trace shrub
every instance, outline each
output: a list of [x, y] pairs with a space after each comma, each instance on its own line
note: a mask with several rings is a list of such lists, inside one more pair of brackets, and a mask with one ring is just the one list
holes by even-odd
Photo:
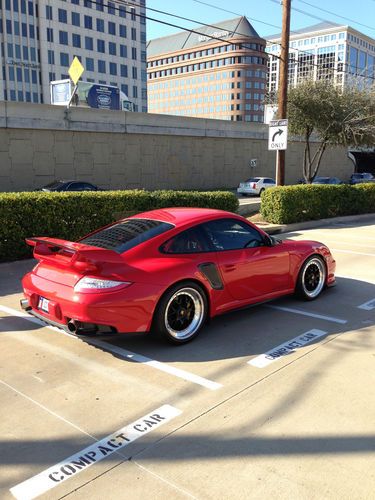
[[370, 184], [346, 185], [301, 185], [277, 187], [268, 189], [262, 194], [261, 213], [262, 217], [270, 223], [283, 224], [314, 220], [339, 216], [351, 215], [375, 212], [375, 183]]
[[31, 256], [31, 249], [25, 243], [25, 238], [33, 236], [47, 236], [65, 239], [73, 241], [101, 226], [108, 224], [118, 219], [144, 211], [171, 206], [192, 206], [222, 209], [235, 212], [238, 207], [238, 202], [234, 194], [229, 192], [163, 191], [150, 192], [142, 190], [123, 191], [58, 193], [32, 192], [10, 193], [0, 193], [0, 261], [14, 260]]

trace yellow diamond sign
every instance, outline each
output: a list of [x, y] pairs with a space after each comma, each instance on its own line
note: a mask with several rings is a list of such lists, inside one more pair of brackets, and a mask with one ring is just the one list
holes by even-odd
[[71, 79], [73, 82], [75, 86], [77, 83], [84, 71], [84, 67], [83, 66], [77, 57], [74, 57], [74, 59], [68, 71]]

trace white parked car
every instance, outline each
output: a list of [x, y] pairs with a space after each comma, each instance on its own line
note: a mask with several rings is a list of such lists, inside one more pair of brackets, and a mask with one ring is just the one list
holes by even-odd
[[244, 182], [241, 182], [237, 189], [237, 193], [243, 195], [259, 195], [267, 188], [276, 186], [275, 180], [271, 178], [263, 177], [253, 177], [248, 179]]

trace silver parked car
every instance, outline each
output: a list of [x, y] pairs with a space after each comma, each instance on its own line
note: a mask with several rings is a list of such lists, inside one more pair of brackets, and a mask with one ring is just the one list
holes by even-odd
[[248, 179], [244, 182], [241, 182], [237, 189], [237, 193], [243, 195], [259, 195], [267, 188], [276, 186], [276, 183], [274, 179], [265, 177], [253, 177]]

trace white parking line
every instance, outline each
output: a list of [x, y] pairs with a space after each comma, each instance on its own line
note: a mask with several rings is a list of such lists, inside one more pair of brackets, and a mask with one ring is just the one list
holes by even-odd
[[87, 342], [100, 348], [118, 355], [124, 359], [135, 361], [150, 366], [159, 370], [183, 379], [187, 381], [192, 382], [212, 390], [216, 390], [222, 387], [222, 384], [217, 383], [180, 369], [144, 356], [110, 344], [97, 339], [88, 339]]
[[316, 329], [313, 329], [306, 332], [302, 335], [288, 341], [264, 353], [249, 361], [247, 363], [258, 368], [263, 368], [267, 366], [275, 361], [281, 357], [288, 355], [294, 352], [298, 349], [327, 334], [328, 332]]
[[[211, 390], [216, 390], [222, 387], [222, 384], [217, 383], [184, 370], [177, 368], [171, 366], [144, 356], [113, 345], [98, 339], [88, 338], [79, 339], [91, 345], [98, 347], [103, 350], [109, 352], [114, 353], [124, 359], [141, 363], [169, 374], [204, 387]], [[40, 320], [24, 313], [8, 307], [0, 305], [0, 311], [2, 311], [9, 315], [16, 316], [28, 321], [57, 332], [62, 333], [76, 340], [79, 338], [67, 333], [63, 330], [46, 324]]]
[[52, 330], [66, 335], [72, 338], [78, 339], [73, 335], [68, 333], [62, 329], [48, 325], [44, 322], [35, 317], [32, 316], [28, 314], [6, 306], [0, 305], [0, 311], [1, 311], [9, 315], [14, 316], [21, 318], [38, 325], [42, 327], [47, 327]]
[[31, 500], [55, 487], [59, 484], [85, 470], [106, 457], [111, 455], [143, 436], [156, 429], [182, 413], [181, 410], [169, 405], [164, 405], [151, 413], [111, 434], [100, 440], [33, 477], [9, 489], [13, 496], [19, 500]]
[[265, 307], [290, 313], [302, 315], [323, 320], [340, 324], [346, 324], [348, 320], [345, 320], [338, 318], [330, 316], [323, 315], [306, 311], [298, 309], [286, 307], [278, 306], [268, 304], [263, 307]]
[[375, 309], [375, 299], [373, 299], [365, 303], [360, 305], [361, 306], [356, 306], [360, 309], [369, 311]]

